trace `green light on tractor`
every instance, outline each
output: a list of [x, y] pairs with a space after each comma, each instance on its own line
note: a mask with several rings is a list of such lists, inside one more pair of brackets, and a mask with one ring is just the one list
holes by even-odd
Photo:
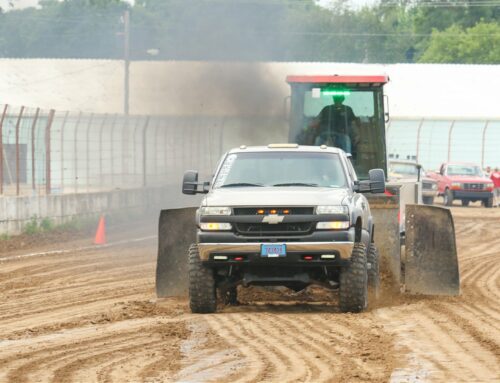
[[351, 94], [350, 90], [343, 90], [329, 89], [325, 89], [327, 90], [322, 90], [321, 93], [322, 95], [331, 96], [347, 96]]

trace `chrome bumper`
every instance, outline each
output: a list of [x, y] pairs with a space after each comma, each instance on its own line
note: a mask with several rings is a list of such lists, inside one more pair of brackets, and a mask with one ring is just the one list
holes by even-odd
[[[351, 256], [354, 244], [353, 242], [286, 242], [286, 248], [288, 252], [323, 252], [327, 254], [334, 252], [339, 254], [340, 259], [349, 259]], [[260, 253], [262, 243], [199, 243], [198, 246], [201, 261], [206, 261], [210, 259], [210, 254], [225, 254], [223, 253], [237, 254]]]
[[427, 197], [436, 197], [438, 195], [438, 191], [436, 190], [422, 189], [422, 196]]

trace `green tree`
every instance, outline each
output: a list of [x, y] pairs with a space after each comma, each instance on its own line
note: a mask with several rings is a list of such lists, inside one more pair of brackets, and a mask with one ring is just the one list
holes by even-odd
[[430, 63], [457, 63], [472, 64], [476, 63], [489, 64], [500, 64], [500, 25], [497, 23], [491, 23], [481, 22], [470, 28], [463, 28], [457, 25], [453, 25], [444, 31], [433, 30], [429, 45], [420, 58], [419, 62]]

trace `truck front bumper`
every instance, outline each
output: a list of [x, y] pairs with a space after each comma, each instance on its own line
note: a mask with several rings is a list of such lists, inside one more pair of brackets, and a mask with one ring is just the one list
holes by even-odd
[[[295, 257], [304, 255], [323, 254], [332, 254], [342, 260], [350, 259], [354, 244], [354, 242], [347, 241], [343, 242], [285, 242], [287, 254], [293, 255]], [[265, 243], [269, 245], [269, 242], [243, 242], [239, 243], [198, 243], [200, 258], [203, 262], [212, 260], [214, 255], [237, 255], [258, 256], [260, 257], [261, 245]]]
[[438, 195], [438, 191], [437, 190], [427, 189], [422, 189], [422, 196], [425, 197], [436, 197]]
[[478, 200], [491, 198], [493, 195], [493, 193], [488, 191], [473, 191], [453, 190], [453, 195], [455, 199], [467, 199]]

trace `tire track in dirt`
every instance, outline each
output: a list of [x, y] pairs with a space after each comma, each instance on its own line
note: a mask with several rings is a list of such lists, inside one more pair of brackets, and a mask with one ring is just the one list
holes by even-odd
[[[248, 314], [239, 315], [235, 318], [239, 324], [263, 342], [265, 342], [273, 352], [282, 362], [286, 369], [286, 374], [278, 375], [283, 377], [284, 381], [300, 381], [309, 382], [319, 375], [321, 370], [316, 364], [315, 356], [311, 356], [308, 348], [301, 347], [297, 344], [295, 336], [290, 336], [291, 333], [289, 328], [272, 320], [269, 314], [261, 314], [256, 318]], [[308, 360], [308, 364], [303, 362]]]
[[183, 320], [178, 320], [173, 324], [168, 322], [168, 317], [177, 316], [185, 311], [185, 303], [172, 303], [165, 307], [151, 303], [154, 289], [155, 246], [142, 244], [118, 248], [106, 248], [54, 256], [34, 257], [3, 263], [0, 279], [0, 337], [5, 340], [0, 343], [0, 381], [22, 382], [41, 381], [68, 382], [73, 381], [118, 382], [134, 380], [140, 381], [157, 377], [162, 381], [170, 381], [179, 367], [181, 342], [189, 335]]
[[[400, 321], [393, 324], [398, 343], [402, 344], [410, 350], [407, 357], [409, 365], [413, 361], [414, 369], [421, 368], [420, 374], [432, 381], [461, 381], [487, 382], [500, 380], [500, 363], [499, 356], [500, 338], [499, 325], [500, 321], [498, 279], [500, 268], [500, 245], [497, 238], [500, 233], [491, 220], [471, 220], [462, 216], [462, 211], [455, 219], [461, 275], [462, 296], [424, 299], [416, 305], [415, 309], [394, 307], [382, 309], [379, 313], [387, 322]], [[405, 329], [405, 316], [412, 319], [407, 321]], [[395, 382], [403, 381], [395, 378]], [[481, 243], [476, 242], [481, 238]]]
[[182, 368], [174, 379], [183, 382], [187, 381], [192, 382], [209, 380], [218, 381], [234, 381], [243, 374], [238, 372], [239, 368], [242, 364], [243, 356], [233, 348], [212, 330], [206, 320], [189, 320], [190, 337], [181, 345], [182, 361]]
[[0, 381], [107, 382], [147, 381], [280, 382], [285, 381], [338, 382], [455, 382], [468, 381], [481, 382], [500, 381], [499, 357], [500, 329], [500, 249], [498, 225], [500, 210], [453, 208], [457, 231], [457, 241], [462, 279], [462, 295], [458, 297], [398, 297], [381, 303], [378, 309], [359, 314], [341, 314], [335, 306], [336, 294], [312, 296], [297, 294], [273, 300], [265, 294], [239, 307], [223, 308], [220, 313], [212, 315], [190, 315], [185, 300], [173, 299], [154, 301], [154, 276], [156, 248], [154, 244], [139, 244], [53, 256], [25, 258], [3, 263], [0, 276]]
[[235, 377], [234, 382], [251, 382], [264, 381], [265, 377], [272, 371], [277, 369], [276, 362], [263, 357], [261, 352], [262, 348], [253, 338], [246, 339], [239, 331], [235, 330], [234, 325], [229, 321], [225, 315], [207, 315], [205, 319], [211, 328], [229, 344], [233, 348], [239, 351], [243, 358], [243, 366], [241, 375]]

